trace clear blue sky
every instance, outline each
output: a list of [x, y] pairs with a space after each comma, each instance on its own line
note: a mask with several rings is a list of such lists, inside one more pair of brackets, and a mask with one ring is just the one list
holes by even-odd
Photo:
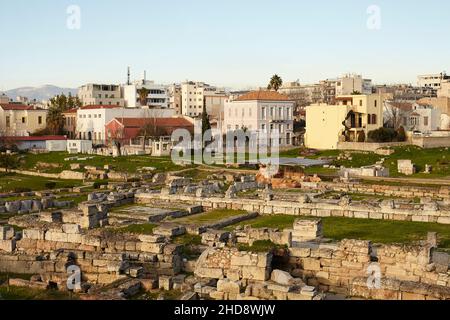
[[[48, 84], [73, 87], [89, 82], [123, 83], [126, 78], [126, 67], [131, 65], [133, 78], [141, 77], [143, 69], [147, 70], [148, 78], [163, 83], [179, 82], [188, 79], [232, 87], [241, 87], [265, 85], [272, 74], [277, 73], [286, 81], [299, 79], [305, 84], [351, 72], [361, 73], [379, 83], [406, 82], [415, 84], [417, 75], [423, 73], [450, 71], [450, 1], [444, 0], [314, 0], [128, 0], [13, 0], [0, 0], [0, 91], [21, 86], [34, 86]], [[81, 7], [81, 30], [75, 31], [66, 28], [66, 9], [71, 3]], [[381, 9], [381, 30], [373, 31], [366, 27], [368, 16], [366, 9], [376, 3]]]

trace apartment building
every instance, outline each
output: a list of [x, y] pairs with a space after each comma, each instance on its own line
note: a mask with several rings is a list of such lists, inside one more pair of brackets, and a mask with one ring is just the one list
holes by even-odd
[[306, 124], [305, 145], [309, 148], [324, 150], [337, 149], [339, 141], [350, 141], [355, 142], [363, 140], [367, 137], [369, 132], [383, 127], [383, 100], [381, 95], [352, 95], [336, 97], [336, 105], [321, 104], [311, 105], [306, 108]]
[[[215, 110], [223, 108], [226, 99], [222, 97], [225, 95], [224, 90], [209, 85], [202, 82], [196, 82], [188, 81], [181, 84], [181, 105], [182, 115], [193, 117], [199, 117], [203, 112], [203, 108], [206, 107], [208, 114], [208, 108], [210, 112]], [[208, 105], [206, 104], [206, 100], [208, 100]], [[217, 108], [217, 104], [219, 105]]]
[[169, 108], [175, 110], [175, 114], [177, 115], [181, 115], [182, 113], [182, 108], [181, 110], [182, 102], [181, 85], [175, 84], [173, 84], [168, 86], [169, 104]]
[[[153, 81], [145, 80], [141, 80], [128, 85], [123, 85], [123, 97], [125, 101], [125, 107], [130, 108], [144, 107], [146, 106], [152, 108], [169, 108], [169, 93], [167, 88], [163, 85], [157, 84]], [[142, 90], [146, 89], [147, 95], [145, 98], [141, 96]]]
[[441, 82], [441, 84], [440, 88], [437, 92], [437, 97], [440, 98], [450, 98], [450, 80], [448, 80]]
[[448, 76], [444, 73], [441, 73], [437, 74], [433, 74], [419, 75], [418, 78], [418, 86], [424, 88], [431, 88], [437, 91], [441, 88], [441, 83], [450, 80], [450, 76]]
[[76, 131], [76, 138], [84, 140], [90, 140], [97, 144], [104, 144], [106, 141], [105, 127], [108, 122], [115, 118], [165, 118], [174, 116], [174, 111], [167, 108], [163, 109], [151, 108], [124, 108], [115, 106], [95, 105], [91, 106], [86, 106], [82, 107], [77, 110]]
[[[293, 112], [295, 102], [291, 101], [287, 96], [274, 91], [263, 91], [261, 90], [248, 93], [239, 97], [233, 101], [226, 101], [224, 111], [224, 119], [222, 129], [224, 133], [231, 132], [241, 129], [245, 129], [251, 132], [257, 132], [260, 136], [265, 135], [270, 139], [274, 138], [270, 135], [275, 132], [279, 132], [279, 146], [291, 146], [293, 142], [293, 127], [294, 121]], [[274, 141], [268, 140], [273, 144]]]
[[8, 104], [10, 102], [10, 98], [3, 93], [1, 94], [0, 95], [0, 104]]
[[20, 104], [10, 103], [8, 104], [0, 104], [0, 135], [7, 136], [27, 136], [45, 128], [46, 126], [47, 110], [37, 108], [33, 106]]
[[337, 96], [350, 95], [356, 92], [361, 94], [368, 95], [372, 94], [372, 80], [368, 79], [364, 79], [361, 75], [352, 74], [348, 74], [339, 78], [335, 81], [336, 85], [336, 90], [335, 95]]
[[83, 106], [98, 105], [105, 105], [123, 107], [125, 104], [124, 99], [122, 99], [121, 89], [119, 85], [101, 84], [87, 84], [79, 88], [78, 92], [78, 96]]

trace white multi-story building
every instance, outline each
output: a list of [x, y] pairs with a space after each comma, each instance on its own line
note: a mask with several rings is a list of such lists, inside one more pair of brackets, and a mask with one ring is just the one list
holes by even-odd
[[418, 78], [418, 86], [424, 88], [431, 88], [435, 90], [439, 90], [441, 87], [441, 83], [446, 81], [450, 79], [450, 76], [448, 76], [444, 73], [439, 73], [441, 74], [435, 74], [419, 75]]
[[[192, 117], [196, 117], [200, 116], [203, 112], [203, 108], [206, 107], [207, 109], [207, 113], [212, 112], [217, 109], [222, 109], [226, 99], [222, 97], [225, 95], [225, 91], [201, 82], [194, 82], [189, 81], [182, 83], [181, 92], [182, 115]], [[206, 104], [206, 97], [210, 97], [208, 99], [208, 105]], [[220, 106], [217, 108], [217, 104]], [[216, 99], [212, 99], [215, 97]]]
[[[157, 84], [153, 81], [145, 80], [141, 80], [129, 85], [123, 85], [123, 97], [125, 101], [125, 107], [130, 108], [134, 108], [147, 106], [151, 108], [169, 108], [169, 95], [168, 90], [165, 86]], [[144, 89], [146, 89], [148, 94], [144, 102], [140, 100], [142, 100], [140, 92]]]
[[[258, 132], [259, 136], [263, 135], [268, 137], [269, 139], [273, 139], [272, 133], [277, 132], [279, 135], [279, 146], [285, 146], [292, 145], [293, 141], [293, 134], [294, 116], [293, 118], [294, 103], [286, 96], [274, 91], [254, 91], [239, 97], [233, 101], [228, 101], [225, 103], [224, 118], [222, 129], [224, 133], [245, 129], [251, 132]], [[273, 144], [273, 140], [268, 140]]]
[[336, 90], [335, 95], [337, 96], [350, 95], [356, 92], [366, 95], [372, 94], [372, 80], [368, 79], [363, 79], [361, 75], [348, 74], [336, 80]]
[[96, 84], [87, 84], [79, 88], [78, 92], [78, 96], [83, 106], [98, 105], [102, 105], [117, 106], [124, 107], [124, 99], [122, 99], [121, 90], [120, 85]]
[[174, 112], [172, 109], [140, 108], [124, 108], [112, 106], [98, 105], [91, 106], [86, 106], [82, 107], [77, 110], [76, 133], [76, 138], [83, 140], [91, 140], [96, 144], [104, 144], [106, 140], [105, 131], [106, 133], [105, 127], [108, 122], [115, 118], [166, 118], [174, 116]]
[[403, 123], [402, 123], [406, 130], [411, 131], [417, 131], [423, 133], [429, 133], [433, 131], [441, 130], [441, 118], [442, 114], [440, 110], [427, 105], [414, 104], [412, 110], [408, 114], [403, 117]]

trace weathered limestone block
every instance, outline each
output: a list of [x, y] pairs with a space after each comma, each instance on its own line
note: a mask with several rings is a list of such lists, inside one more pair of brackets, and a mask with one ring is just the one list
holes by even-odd
[[236, 295], [241, 293], [241, 288], [239, 283], [228, 279], [222, 279], [217, 282], [217, 291], [222, 292], [229, 294], [236, 294]]
[[164, 236], [160, 235], [139, 235], [139, 240], [143, 242], [150, 243], [163, 243], [167, 240], [166, 239]]
[[53, 223], [62, 223], [62, 213], [58, 211], [54, 211], [56, 212], [44, 212], [39, 215], [39, 219], [44, 222]]
[[163, 223], [153, 230], [154, 235], [160, 235], [168, 237], [173, 237], [182, 235], [186, 233], [186, 230], [185, 226], [173, 224], [171, 223]]
[[21, 208], [21, 202], [19, 201], [9, 201], [11, 202], [6, 202], [5, 205], [6, 211], [9, 213], [17, 213]]
[[11, 226], [6, 226], [0, 226], [0, 240], [9, 240], [13, 239], [15, 235], [15, 231], [14, 230]]
[[14, 251], [16, 248], [16, 240], [14, 239], [10, 239], [12, 240], [0, 240], [0, 251], [10, 252], [14, 252]]
[[294, 278], [287, 272], [280, 270], [273, 270], [271, 276], [271, 280], [277, 283], [278, 284], [285, 285], [287, 286], [292, 285]]
[[292, 234], [292, 242], [302, 242], [315, 241], [321, 238], [323, 234], [322, 227], [322, 222], [320, 219], [314, 220], [306, 220], [298, 219], [294, 223]]
[[144, 252], [148, 253], [159, 254], [163, 253], [164, 245], [165, 247], [164, 243], [154, 243], [142, 242], [141, 245], [141, 251]]
[[80, 234], [81, 232], [81, 230], [80, 225], [76, 224], [63, 224], [62, 227], [64, 233], [71, 234]]
[[168, 276], [160, 276], [159, 279], [159, 289], [165, 290], [168, 291], [173, 289], [173, 281], [172, 277]]
[[45, 231], [40, 229], [24, 229], [22, 233], [23, 233], [23, 239], [38, 240], [44, 240], [45, 238]]

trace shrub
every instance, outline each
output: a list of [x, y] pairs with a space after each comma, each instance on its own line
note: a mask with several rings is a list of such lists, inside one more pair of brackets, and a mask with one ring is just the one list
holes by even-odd
[[399, 142], [403, 142], [407, 139], [405, 130], [403, 126], [401, 126], [397, 131], [397, 139]]
[[48, 189], [54, 189], [56, 186], [56, 182], [46, 182], [45, 184], [45, 188]]
[[94, 181], [93, 188], [95, 189], [99, 189], [102, 187], [100, 186], [106, 185], [109, 183], [105, 181], [96, 181], [95, 183]]
[[368, 134], [369, 140], [373, 142], [390, 142], [395, 141], [397, 137], [397, 133], [394, 129], [386, 128], [379, 128], [379, 129], [372, 131], [371, 130]]
[[358, 138], [358, 142], [363, 143], [361, 142], [365, 142], [366, 139], [365, 132], [361, 131], [360, 133], [359, 131], [357, 138]]

